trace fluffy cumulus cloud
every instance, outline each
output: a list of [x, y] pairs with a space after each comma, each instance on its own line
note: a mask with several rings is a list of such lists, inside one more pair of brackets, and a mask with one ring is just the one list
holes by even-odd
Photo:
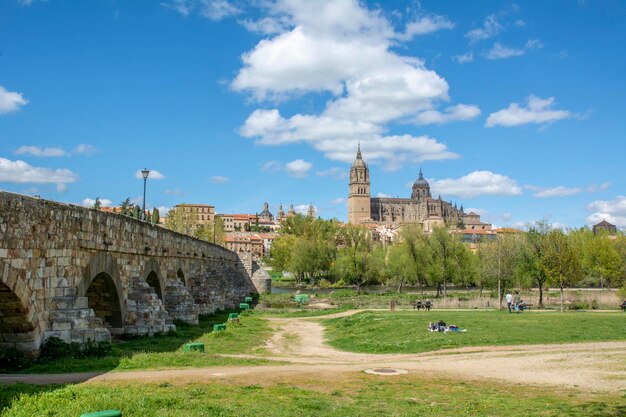
[[507, 127], [529, 124], [544, 124], [570, 118], [574, 115], [570, 111], [562, 110], [555, 110], [552, 108], [555, 101], [554, 97], [542, 99], [531, 94], [526, 101], [526, 107], [522, 107], [517, 103], [511, 103], [508, 108], [490, 114], [485, 124], [486, 127], [502, 126]]
[[172, 0], [174, 1], [161, 3], [165, 7], [175, 11], [186, 17], [193, 13], [197, 13], [202, 17], [215, 21], [219, 21], [227, 17], [233, 16], [241, 13], [241, 10], [231, 2], [227, 0]]
[[621, 195], [612, 200], [600, 200], [594, 201], [587, 206], [587, 209], [593, 213], [589, 215], [586, 220], [589, 225], [597, 224], [599, 222], [603, 220], [607, 221], [619, 227], [624, 228], [626, 227], [626, 196]]
[[321, 112], [314, 114], [298, 114], [285, 118], [277, 107], [254, 110], [239, 130], [241, 136], [255, 138], [262, 145], [280, 145], [297, 142], [306, 142], [330, 159], [348, 161], [353, 160], [357, 141], [361, 140], [365, 157], [370, 161], [383, 160], [391, 167], [398, 166], [407, 161], [454, 158], [458, 156], [433, 138], [410, 135], [395, 136], [387, 134], [387, 123], [410, 120], [420, 113], [429, 110], [436, 110], [440, 104], [449, 100], [448, 83], [435, 72], [426, 68], [422, 61], [414, 57], [400, 55], [391, 48], [401, 40], [438, 28], [450, 27], [451, 23], [446, 18], [429, 16], [417, 19], [401, 33], [396, 32], [388, 20], [377, 10], [370, 10], [357, 1], [296, 1], [278, 0], [271, 3], [271, 12], [261, 22], [274, 35], [267, 37], [242, 56], [243, 66], [230, 85], [234, 90], [250, 94], [256, 101], [270, 101], [274, 103], [312, 93], [330, 94], [330, 98]]
[[487, 171], [475, 171], [467, 175], [457, 179], [451, 179], [431, 180], [430, 184], [433, 194], [450, 195], [462, 197], [475, 197], [483, 195], [498, 195], [505, 196], [520, 195], [522, 190], [515, 180], [503, 175]]
[[0, 114], [15, 112], [28, 103], [21, 93], [8, 91], [2, 86], [0, 86]]
[[73, 153], [81, 155], [91, 155], [97, 152], [97, 150], [93, 145], [85, 144], [79, 144], [74, 148]]
[[449, 107], [443, 112], [436, 110], [428, 110], [418, 114], [416, 118], [416, 122], [421, 125], [428, 124], [441, 124], [453, 121], [464, 121], [473, 119], [482, 113], [477, 106], [461, 104]]
[[63, 192], [67, 189], [66, 184], [78, 181], [78, 176], [68, 169], [56, 169], [41, 167], [34, 167], [23, 161], [19, 160], [15, 161], [0, 157], [0, 182], [11, 183], [55, 184], [59, 192]]
[[221, 176], [217, 175], [219, 176], [212, 176], [210, 179], [211, 183], [216, 184], [225, 184], [229, 182], [230, 180], [230, 178], [225, 176]]
[[[294, 206], [294, 210], [298, 213], [303, 215], [307, 215], [310, 205], [308, 204], [300, 204]], [[314, 206], [314, 208], [317, 214], [318, 211], [317, 206]]]
[[[148, 179], [151, 180], [160, 180], [166, 178], [163, 174], [156, 170], [150, 170], [149, 176]], [[142, 172], [142, 170], [137, 170], [135, 173], [135, 178], [139, 179], [143, 179]]]
[[306, 177], [313, 166], [313, 164], [309, 162], [305, 161], [301, 159], [296, 160], [292, 161], [285, 164], [284, 168], [288, 175], [295, 178], [302, 178]]
[[[86, 198], [82, 201], [82, 205], [88, 207], [93, 207], [96, 201], [96, 199], [88, 198]], [[99, 198], [99, 200], [101, 207], [111, 207], [112, 205], [112, 200], [104, 198]]]
[[36, 146], [20, 146], [14, 153], [18, 155], [23, 155], [39, 157], [60, 157], [68, 155], [66, 151], [60, 148], [53, 147], [49, 147], [43, 148]]

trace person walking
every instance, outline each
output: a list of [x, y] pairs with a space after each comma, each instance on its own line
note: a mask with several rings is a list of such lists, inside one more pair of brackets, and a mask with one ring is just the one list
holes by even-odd
[[508, 307], [508, 312], [511, 313], [511, 306], [513, 298], [511, 294], [509, 293], [507, 293], [506, 297], [507, 309]]
[[518, 291], [515, 291], [515, 295], [513, 300], [514, 304], [514, 308], [516, 313], [519, 313], [519, 310], [520, 296]]

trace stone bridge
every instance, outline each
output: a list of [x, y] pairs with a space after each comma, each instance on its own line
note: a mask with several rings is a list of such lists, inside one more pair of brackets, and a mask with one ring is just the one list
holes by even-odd
[[267, 273], [254, 264], [249, 256], [237, 254], [219, 246], [121, 215], [4, 192], [0, 192], [0, 347], [14, 347], [35, 357], [46, 337], [56, 336], [67, 342], [83, 343], [111, 339], [113, 334], [149, 335], [174, 329], [174, 320], [197, 324], [199, 315], [234, 307], [253, 292], [258, 292], [252, 278], [254, 270], [255, 282], [267, 286]]

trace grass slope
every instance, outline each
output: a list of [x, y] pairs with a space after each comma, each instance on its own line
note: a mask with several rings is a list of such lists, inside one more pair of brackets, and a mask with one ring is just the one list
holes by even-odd
[[[329, 343], [336, 348], [348, 351], [371, 353], [414, 353], [469, 346], [566, 343], [600, 341], [626, 340], [626, 313], [596, 313], [580, 312], [558, 313], [529, 312], [518, 314], [508, 314], [507, 312], [459, 311], [436, 310], [428, 312], [366, 312], [344, 318], [328, 319], [323, 322], [327, 329], [326, 336]], [[428, 322], [443, 320], [448, 324], [455, 324], [464, 329], [468, 330], [464, 333], [432, 333], [427, 330]]]
[[[176, 333], [150, 337], [140, 337], [126, 341], [115, 342], [112, 355], [103, 358], [63, 359], [35, 363], [20, 372], [25, 373], [55, 373], [146, 369], [238, 365], [251, 365], [267, 363], [263, 360], [220, 357], [216, 354], [225, 354], [250, 353], [262, 346], [271, 334], [267, 321], [252, 315], [241, 315], [240, 324], [229, 324], [224, 332], [212, 333], [213, 324], [226, 322], [228, 311], [213, 315], [200, 317], [199, 326], [177, 323]], [[195, 352], [184, 353], [184, 344], [192, 341], [205, 343], [205, 354]]]
[[15, 385], [3, 388], [0, 393], [0, 410], [3, 417], [58, 416], [77, 416], [83, 413], [115, 408], [123, 412], [124, 417], [155, 416], [164, 417], [184, 416], [188, 417], [205, 416], [395, 416], [488, 416], [516, 415], [549, 417], [566, 416], [595, 417], [623, 416], [626, 411], [626, 400], [615, 396], [583, 395], [572, 392], [560, 393], [549, 389], [518, 386], [506, 386], [487, 383], [467, 383], [409, 375], [394, 377], [380, 377], [361, 374], [353, 374], [339, 381], [321, 381], [317, 378], [293, 376], [286, 380], [266, 382], [262, 385], [252, 383], [172, 384], [88, 384], [60, 387], [39, 387], [24, 385]]

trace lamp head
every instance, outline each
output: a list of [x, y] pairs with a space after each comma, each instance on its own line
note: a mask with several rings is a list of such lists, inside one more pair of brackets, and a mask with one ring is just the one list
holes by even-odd
[[148, 178], [150, 171], [148, 169], [144, 168], [141, 172], [144, 180], [146, 180]]

